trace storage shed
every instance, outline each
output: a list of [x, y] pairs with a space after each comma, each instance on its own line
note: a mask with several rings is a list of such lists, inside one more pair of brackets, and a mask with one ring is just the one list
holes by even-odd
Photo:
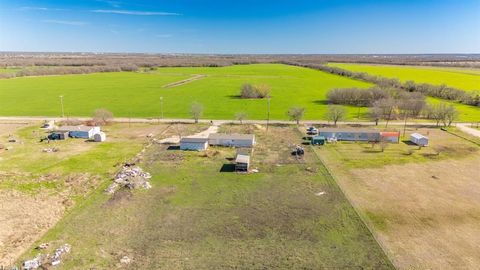
[[375, 130], [363, 129], [319, 129], [318, 135], [326, 138], [327, 139], [335, 139], [339, 141], [380, 141], [380, 131]]
[[324, 145], [326, 141], [326, 138], [323, 136], [314, 136], [313, 138], [312, 136], [311, 144], [314, 145]]
[[53, 140], [64, 140], [68, 138], [69, 134], [69, 132], [61, 131], [57, 131], [53, 132], [48, 135], [48, 139]]
[[70, 137], [75, 138], [93, 139], [93, 137], [95, 134], [100, 132], [100, 127], [96, 126], [88, 126], [80, 125], [78, 126], [63, 126], [59, 127], [57, 131], [60, 132], [68, 132]]
[[211, 145], [216, 145], [232, 147], [252, 147], [255, 143], [255, 136], [252, 134], [235, 134], [217, 133], [213, 133], [209, 135], [208, 142]]
[[381, 139], [387, 142], [394, 143], [399, 143], [400, 137], [400, 132], [380, 132]]
[[425, 136], [418, 133], [412, 133], [410, 136], [410, 141], [415, 144], [421, 146], [427, 146], [428, 144], [428, 137]]
[[180, 148], [181, 150], [185, 150], [202, 151], [207, 149], [208, 147], [208, 138], [198, 137], [185, 137], [180, 140]]
[[242, 171], [246, 172], [249, 170], [250, 162], [250, 156], [241, 154], [239, 154], [236, 156], [235, 163], [235, 170], [238, 171]]
[[101, 132], [94, 134], [93, 138], [95, 142], [104, 142], [106, 139], [106, 134], [104, 132]]

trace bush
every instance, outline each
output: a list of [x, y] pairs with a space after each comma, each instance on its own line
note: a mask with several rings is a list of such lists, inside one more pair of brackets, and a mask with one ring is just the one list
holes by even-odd
[[264, 84], [260, 85], [258, 85], [244, 84], [243, 86], [242, 84], [240, 96], [242, 98], [250, 98], [248, 99], [255, 98], [266, 98], [270, 97], [270, 90], [271, 90], [270, 86]]

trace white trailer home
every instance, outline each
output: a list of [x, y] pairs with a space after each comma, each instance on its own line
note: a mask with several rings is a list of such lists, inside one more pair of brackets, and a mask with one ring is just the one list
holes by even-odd
[[246, 147], [250, 148], [254, 146], [255, 142], [255, 135], [251, 134], [235, 134], [217, 133], [213, 133], [209, 135], [208, 142], [211, 145], [217, 145], [231, 147]]
[[418, 133], [412, 133], [410, 136], [410, 141], [415, 144], [421, 146], [427, 146], [428, 144], [428, 137], [425, 136]]
[[185, 137], [180, 140], [180, 148], [181, 150], [185, 150], [202, 151], [207, 149], [208, 147], [208, 138], [198, 137]]

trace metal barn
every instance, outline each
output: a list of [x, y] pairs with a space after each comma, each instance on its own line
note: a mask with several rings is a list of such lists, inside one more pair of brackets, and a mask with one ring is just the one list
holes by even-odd
[[181, 150], [185, 150], [202, 151], [207, 149], [208, 147], [208, 138], [194, 137], [185, 137], [180, 140], [180, 148]]
[[211, 145], [216, 145], [232, 147], [248, 147], [250, 148], [254, 146], [255, 142], [255, 136], [252, 134], [235, 134], [217, 133], [213, 133], [209, 135], [208, 142]]
[[427, 137], [418, 133], [412, 133], [410, 136], [410, 141], [415, 144], [421, 146], [427, 146], [429, 141]]

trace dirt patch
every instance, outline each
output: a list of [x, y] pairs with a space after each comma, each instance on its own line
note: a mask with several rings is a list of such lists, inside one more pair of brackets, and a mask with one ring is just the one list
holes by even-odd
[[0, 191], [0, 206], [0, 265], [10, 265], [19, 255], [58, 221], [61, 217], [65, 208], [60, 197], [41, 194], [34, 195], [21, 193], [16, 191]]
[[190, 83], [194, 81], [202, 79], [206, 77], [206, 75], [196, 75], [192, 77], [190, 77], [190, 78], [175, 82], [167, 84], [162, 86], [162, 88], [170, 88], [178, 86], [185, 84]]
[[412, 163], [404, 165], [392, 165], [381, 168], [363, 169], [352, 169], [349, 174], [343, 174], [339, 179], [343, 188], [361, 211], [365, 213], [368, 220], [376, 230], [380, 240], [389, 251], [397, 265], [402, 269], [473, 269], [480, 265], [480, 256], [478, 252], [480, 245], [480, 166], [480, 156], [456, 160], [447, 160], [424, 163]]
[[25, 127], [32, 124], [33, 123], [27, 122], [1, 122], [0, 125], [0, 137], [9, 136], [7, 135], [14, 134], [17, 129]]

